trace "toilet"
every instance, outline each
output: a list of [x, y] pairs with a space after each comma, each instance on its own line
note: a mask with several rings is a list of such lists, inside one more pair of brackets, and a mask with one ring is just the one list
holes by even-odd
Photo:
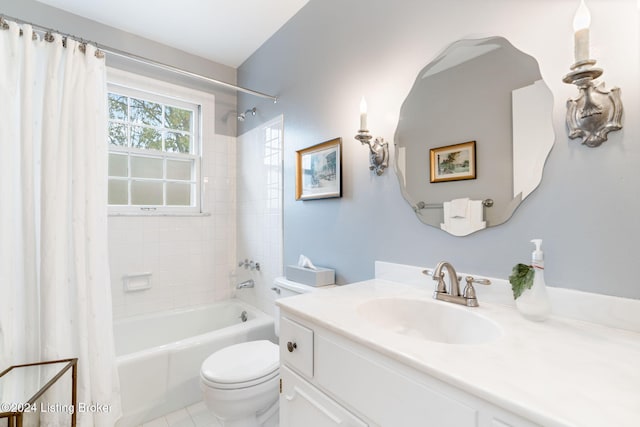
[[[223, 427], [278, 427], [279, 371], [279, 346], [267, 340], [261, 340], [241, 343], [224, 348], [210, 355], [202, 364], [200, 374], [200, 383], [205, 404], [221, 423]], [[277, 294], [277, 298], [281, 298], [316, 291], [323, 287], [313, 287], [290, 281], [282, 277], [275, 279], [273, 289]], [[276, 337], [279, 333], [279, 307], [276, 307], [274, 322]]]

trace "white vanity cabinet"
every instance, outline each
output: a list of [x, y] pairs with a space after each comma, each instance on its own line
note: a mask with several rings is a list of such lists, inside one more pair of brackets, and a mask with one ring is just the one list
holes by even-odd
[[313, 379], [314, 371], [314, 330], [282, 316], [280, 323], [280, 347], [281, 373], [280, 394], [280, 427], [331, 427], [335, 426], [354, 427], [367, 427], [368, 425], [318, 389], [305, 379]]
[[355, 427], [367, 427], [366, 423], [362, 421], [301, 377], [285, 366], [281, 370], [282, 387], [280, 401], [280, 427], [332, 427], [336, 426]]
[[390, 357], [321, 327], [308, 320], [303, 320], [283, 310], [281, 321], [280, 340], [281, 370], [280, 427], [368, 426], [375, 427], [531, 427], [537, 425], [448, 384], [396, 361]]

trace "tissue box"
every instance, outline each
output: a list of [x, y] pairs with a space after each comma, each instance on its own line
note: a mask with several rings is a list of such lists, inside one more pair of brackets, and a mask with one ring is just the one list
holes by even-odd
[[330, 285], [335, 283], [335, 270], [326, 268], [319, 267], [315, 270], [310, 269], [293, 265], [286, 266], [286, 279], [291, 281], [300, 283], [311, 286], [321, 286]]

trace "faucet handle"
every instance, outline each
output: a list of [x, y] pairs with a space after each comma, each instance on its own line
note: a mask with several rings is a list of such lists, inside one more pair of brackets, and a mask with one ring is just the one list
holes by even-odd
[[438, 282], [435, 293], [446, 293], [446, 286], [444, 280], [444, 273], [440, 273], [439, 277], [434, 275], [434, 270], [428, 269], [422, 270], [422, 274], [429, 276], [433, 276], [433, 280], [439, 281]]
[[466, 276], [465, 281], [466, 279], [466, 285], [463, 294], [464, 297], [470, 299], [475, 299], [476, 295], [475, 290], [473, 286], [473, 283], [485, 285], [490, 285], [491, 281], [488, 279], [479, 278], [475, 278], [471, 276]]
[[[426, 275], [427, 276], [433, 276], [434, 270], [432, 269], [424, 269], [426, 270], [422, 270], [422, 274]], [[462, 277], [461, 276], [457, 276], [458, 281], [461, 281], [462, 279]], [[435, 276], [434, 280], [438, 280], [437, 276], [436, 278]]]
[[435, 277], [434, 275], [434, 280], [437, 280], [438, 282], [436, 289], [436, 293], [446, 293], [446, 286], [444, 280], [444, 274], [441, 274], [440, 277]]
[[484, 285], [491, 285], [492, 282], [488, 279], [484, 278], [475, 278], [471, 276], [467, 276], [465, 279], [468, 283], [470, 278], [471, 280], [471, 282], [474, 283]]
[[463, 292], [463, 297], [467, 298], [468, 299], [475, 299], [476, 297], [475, 288], [474, 290], [473, 284], [475, 280], [472, 276], [468, 276], [464, 279], [466, 280], [466, 284], [465, 288]]
[[467, 307], [476, 307], [479, 305], [477, 299], [475, 290], [472, 284], [476, 281], [472, 276], [468, 276], [464, 279], [466, 280], [466, 284], [465, 288], [463, 292], [463, 298], [465, 299]]

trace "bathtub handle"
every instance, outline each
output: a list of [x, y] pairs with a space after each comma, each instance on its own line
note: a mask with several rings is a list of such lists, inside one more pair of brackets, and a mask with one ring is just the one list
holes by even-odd
[[279, 295], [281, 292], [281, 290], [280, 289], [276, 287], [272, 287], [271, 290], [275, 292], [275, 293]]
[[287, 348], [289, 352], [293, 352], [297, 347], [297, 344], [294, 342], [289, 341], [288, 343], [287, 341]]

